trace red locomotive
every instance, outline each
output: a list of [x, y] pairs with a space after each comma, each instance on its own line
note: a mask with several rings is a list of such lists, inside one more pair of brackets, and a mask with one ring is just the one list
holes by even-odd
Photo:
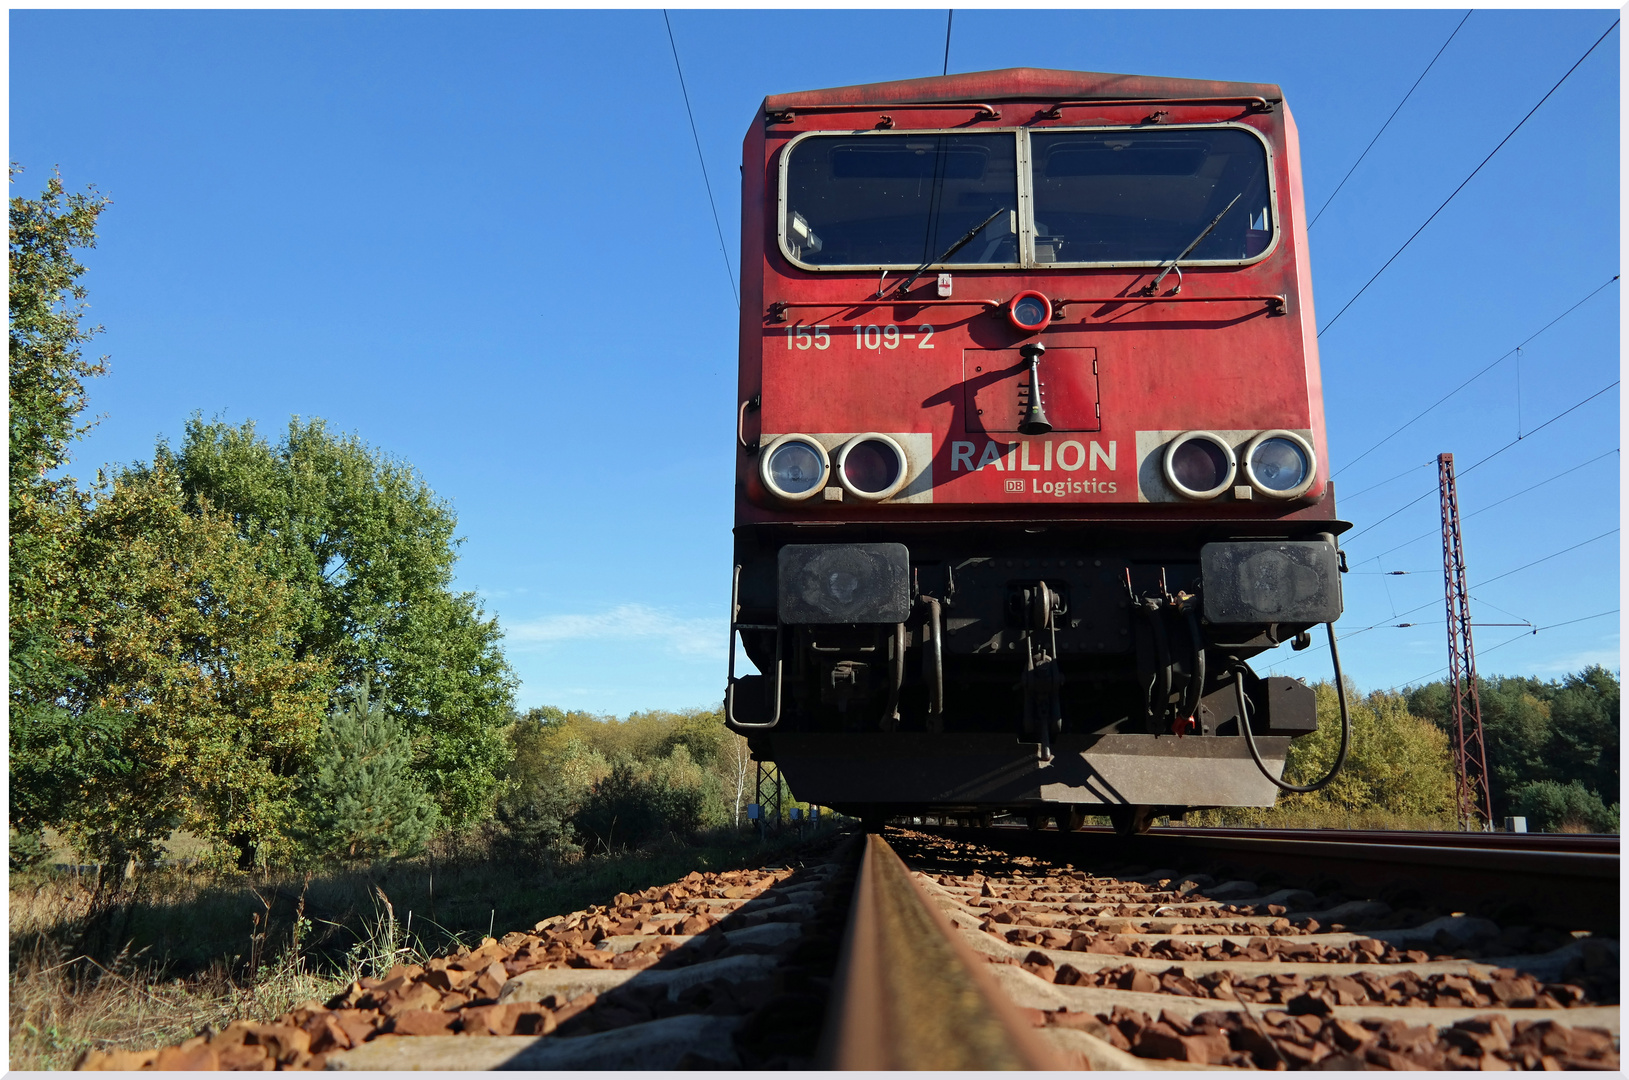
[[[1151, 815], [1207, 806], [1273, 804], [1290, 740], [1317, 727], [1312, 691], [1294, 679], [1256, 677], [1247, 659], [1336, 619], [1341, 607], [1334, 492], [1329, 482], [1296, 128], [1276, 86], [1028, 69], [1007, 70], [770, 96], [749, 129], [743, 148], [743, 278], [728, 723], [777, 764], [798, 797], [873, 818], [910, 811], [981, 816], [1001, 809], [1078, 825], [1084, 814], [1107, 814], [1124, 830], [1141, 830]], [[761, 674], [736, 676], [736, 636]]]

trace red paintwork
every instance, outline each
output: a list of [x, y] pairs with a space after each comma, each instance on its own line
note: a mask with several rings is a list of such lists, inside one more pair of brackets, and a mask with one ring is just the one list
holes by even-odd
[[[1028, 385], [1028, 362], [1016, 349], [988, 351], [969, 349], [963, 353], [963, 429], [970, 436], [1003, 434], [1003, 441], [1023, 438], [1016, 435], [1023, 411], [1018, 404]], [[1095, 349], [1049, 348], [1045, 360], [1051, 375], [1042, 379], [1046, 414], [1056, 433], [1096, 432], [1100, 429]], [[1056, 442], [1060, 439], [1038, 439], [1038, 443]]]
[[[1277, 86], [1025, 69], [811, 91], [767, 98], [743, 141], [743, 280], [739, 401], [761, 395], [761, 411], [747, 413], [745, 436], [794, 432], [932, 432], [934, 483], [932, 504], [779, 503], [761, 487], [755, 453], [738, 452], [737, 523], [992, 520], [1050, 518], [1188, 521], [1230, 519], [1331, 519], [1334, 501], [1325, 497], [1328, 468], [1296, 129]], [[873, 129], [887, 110], [895, 132], [921, 128], [1037, 128], [1140, 123], [1149, 105], [1106, 104], [1069, 107], [1060, 121], [1043, 117], [1058, 101], [1105, 97], [1156, 99], [1258, 96], [1277, 103], [1265, 114], [1227, 103], [1161, 104], [1170, 124], [1230, 121], [1255, 127], [1271, 145], [1280, 236], [1271, 256], [1252, 266], [1186, 268], [1182, 297], [1284, 296], [1287, 313], [1271, 317], [1261, 302], [1073, 304], [1033, 339], [1011, 326], [1004, 306], [1019, 292], [1033, 288], [1053, 298], [1126, 296], [1151, 280], [1151, 270], [954, 271], [954, 298], [934, 304], [891, 301], [855, 308], [878, 289], [875, 273], [803, 271], [785, 261], [775, 240], [780, 150], [798, 133]], [[1276, 428], [1312, 430], [1318, 478], [1299, 500], [1181, 504], [1137, 503], [1137, 430], [1262, 430]], [[1033, 439], [1018, 435], [1011, 407], [981, 407], [994, 380], [1011, 387], [1028, 379], [1016, 348], [1028, 339], [1048, 346], [1041, 372], [1054, 433]], [[855, 326], [892, 324], [917, 337], [894, 350], [856, 348]], [[826, 350], [789, 348], [788, 325], [824, 325], [832, 337]], [[1060, 469], [1057, 454], [1071, 440], [1094, 452], [1074, 471]], [[971, 460], [998, 458], [983, 470], [969, 471], [955, 457], [958, 443], [974, 443]], [[993, 103], [1001, 117], [981, 119], [971, 103], [964, 117], [943, 102]], [[873, 110], [796, 112], [797, 107], [877, 103]], [[1041, 491], [1032, 481], [1069, 481], [1067, 498]], [[913, 286], [912, 296], [935, 297], [933, 271]], [[795, 110], [791, 123], [765, 123], [768, 110]], [[794, 302], [781, 323], [766, 312], [777, 301]], [[929, 349], [920, 348], [924, 325], [934, 327]], [[912, 109], [911, 101], [940, 103], [936, 108]]]

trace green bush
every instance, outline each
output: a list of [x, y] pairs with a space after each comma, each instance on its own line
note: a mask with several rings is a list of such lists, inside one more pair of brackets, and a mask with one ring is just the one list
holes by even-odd
[[501, 830], [503, 844], [513, 856], [536, 861], [556, 861], [579, 853], [581, 849], [575, 842], [571, 821], [575, 809], [570, 792], [559, 786], [533, 782], [512, 788], [496, 805], [496, 817]]
[[1514, 813], [1525, 816], [1531, 831], [1554, 832], [1584, 831], [1615, 834], [1619, 828], [1619, 806], [1615, 803], [1608, 807], [1597, 794], [1575, 779], [1564, 784], [1551, 780], [1540, 780], [1521, 785], [1511, 793]]
[[675, 746], [669, 757], [644, 763], [622, 758], [614, 764], [609, 775], [595, 782], [572, 822], [575, 829], [590, 850], [614, 851], [638, 846], [669, 836], [688, 838], [702, 825], [706, 793], [700, 775], [683, 746]]

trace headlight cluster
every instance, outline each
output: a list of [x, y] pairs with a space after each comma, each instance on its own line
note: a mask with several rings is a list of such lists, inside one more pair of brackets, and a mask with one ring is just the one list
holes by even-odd
[[888, 435], [873, 432], [852, 436], [831, 455], [813, 436], [798, 434], [783, 435], [773, 441], [760, 458], [760, 476], [766, 488], [783, 501], [797, 502], [809, 499], [826, 487], [833, 471], [837, 482], [848, 495], [863, 502], [881, 501], [894, 495], [906, 484], [909, 472], [907, 455], [898, 442]]
[[1271, 499], [1289, 499], [1301, 495], [1311, 486], [1316, 470], [1316, 456], [1304, 437], [1288, 430], [1270, 430], [1257, 434], [1238, 453], [1223, 437], [1208, 431], [1188, 431], [1169, 442], [1164, 455], [1164, 475], [1168, 484], [1181, 495], [1194, 500], [1209, 500], [1222, 494], [1233, 485], [1242, 467], [1244, 479], [1256, 493]]

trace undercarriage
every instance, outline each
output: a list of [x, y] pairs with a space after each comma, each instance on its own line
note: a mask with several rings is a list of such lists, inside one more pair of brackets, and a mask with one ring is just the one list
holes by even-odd
[[987, 528], [878, 537], [822, 529], [818, 543], [792, 529], [738, 531], [732, 629], [760, 674], [732, 675], [726, 701], [729, 724], [749, 737], [756, 757], [776, 762], [800, 799], [856, 812], [1095, 812], [1089, 808], [1272, 806], [1291, 738], [1317, 730], [1316, 695], [1299, 680], [1255, 676], [1247, 660], [1286, 641], [1304, 648], [1311, 628], [1340, 614], [1338, 559], [1331, 534], [1217, 536]]

